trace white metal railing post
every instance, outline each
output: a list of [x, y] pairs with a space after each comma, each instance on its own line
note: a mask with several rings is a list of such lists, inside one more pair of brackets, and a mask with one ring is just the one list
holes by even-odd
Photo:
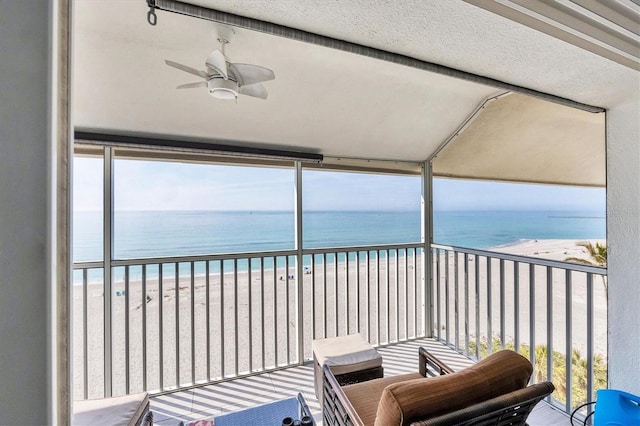
[[305, 351], [304, 344], [304, 303], [303, 252], [303, 233], [302, 210], [302, 163], [299, 161], [295, 161], [295, 184], [294, 188], [295, 210], [295, 238], [296, 260], [296, 307], [297, 329], [297, 358], [298, 364], [304, 363], [304, 355]]
[[422, 172], [422, 179], [421, 224], [422, 262], [423, 299], [424, 303], [422, 311], [423, 319], [423, 324], [425, 328], [424, 333], [425, 337], [432, 337], [433, 329], [433, 298], [432, 255], [431, 246], [433, 223], [432, 218], [433, 214], [432, 191], [432, 164], [430, 160], [423, 163]]
[[104, 147], [103, 170], [103, 266], [104, 288], [104, 397], [112, 396], [112, 296], [112, 266], [113, 248], [112, 244], [113, 240], [113, 148], [109, 147]]

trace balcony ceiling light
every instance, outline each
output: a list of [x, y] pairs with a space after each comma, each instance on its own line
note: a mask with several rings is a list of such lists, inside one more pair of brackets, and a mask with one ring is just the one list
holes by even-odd
[[216, 98], [223, 100], [233, 100], [237, 98], [238, 94], [238, 83], [230, 79], [226, 80], [220, 77], [215, 78], [211, 78], [207, 83], [209, 94]]

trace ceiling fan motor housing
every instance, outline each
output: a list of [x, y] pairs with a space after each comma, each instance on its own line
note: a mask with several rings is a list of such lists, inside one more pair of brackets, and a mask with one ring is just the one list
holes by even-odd
[[230, 78], [227, 80], [221, 77], [215, 76], [217, 77], [212, 78], [207, 81], [207, 85], [209, 92], [209, 94], [217, 98], [222, 99], [229, 100], [236, 99], [238, 94], [238, 83]]

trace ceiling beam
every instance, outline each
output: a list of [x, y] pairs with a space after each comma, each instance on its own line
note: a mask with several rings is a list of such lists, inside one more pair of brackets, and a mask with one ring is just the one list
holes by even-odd
[[74, 134], [75, 141], [82, 144], [105, 145], [125, 148], [174, 150], [181, 152], [198, 152], [222, 156], [259, 159], [287, 160], [317, 163], [322, 163], [324, 155], [315, 153], [270, 149], [236, 145], [230, 145], [213, 142], [182, 139], [172, 139], [164, 137], [135, 136], [111, 133], [101, 133], [76, 130]]

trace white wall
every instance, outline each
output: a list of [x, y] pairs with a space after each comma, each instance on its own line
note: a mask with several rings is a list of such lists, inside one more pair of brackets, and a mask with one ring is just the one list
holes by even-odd
[[640, 396], [640, 322], [639, 318], [640, 304], [640, 89], [631, 87], [630, 91], [635, 93], [631, 102], [613, 107], [607, 113], [607, 219], [609, 310], [608, 338], [609, 370], [609, 388], [628, 391]]
[[48, 366], [49, 347], [48, 342], [48, 242], [47, 234], [48, 210], [47, 204], [48, 184], [47, 179], [49, 139], [47, 98], [49, 90], [48, 83], [49, 3], [38, 0], [0, 0], [0, 332], [0, 424], [25, 424], [48, 423], [50, 410], [49, 399], [50, 372]]

